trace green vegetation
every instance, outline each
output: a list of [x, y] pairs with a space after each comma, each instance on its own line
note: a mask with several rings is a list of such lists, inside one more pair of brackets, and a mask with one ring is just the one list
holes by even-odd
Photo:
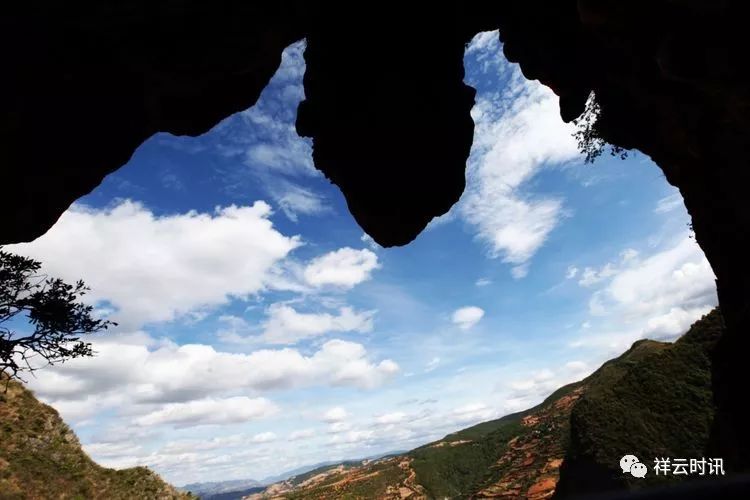
[[[507, 449], [507, 444], [511, 439], [524, 433], [519, 414], [515, 414], [513, 418], [507, 418], [496, 421], [480, 430], [495, 427], [488, 432], [481, 434], [474, 428], [446, 437], [447, 445], [437, 447], [433, 444], [418, 448], [408, 454], [414, 458], [412, 465], [417, 475], [418, 481], [432, 498], [464, 498], [492, 480], [495, 475], [491, 468]], [[454, 445], [449, 443], [467, 439], [471, 436], [477, 439], [466, 443]]]
[[0, 500], [50, 498], [119, 500], [144, 499], [186, 499], [194, 497], [178, 492], [145, 467], [136, 467], [119, 471], [99, 466], [84, 453], [76, 436], [62, 420], [54, 409], [38, 401], [31, 392], [15, 381], [2, 381], [3, 386], [7, 383], [7, 391], [0, 393]]
[[[414, 498], [467, 498], [472, 496], [545, 497], [555, 489], [562, 496], [607, 488], [640, 488], [680, 478], [650, 474], [642, 481], [623, 475], [618, 466], [621, 455], [634, 454], [650, 467], [654, 457], [699, 458], [704, 455], [714, 414], [710, 372], [712, 351], [724, 328], [721, 316], [717, 309], [695, 323], [685, 335], [674, 343], [640, 340], [618, 358], [608, 361], [586, 379], [560, 388], [534, 408], [469, 427], [403, 455], [370, 461], [353, 461], [323, 466], [292, 478], [256, 498], [323, 499]], [[10, 381], [6, 393], [0, 393], [0, 500], [35, 498], [105, 499], [187, 499], [192, 496], [178, 492], [146, 468], [139, 467], [118, 471], [99, 467], [81, 449], [78, 440], [54, 409], [41, 403], [18, 382]], [[596, 479], [582, 486], [583, 480], [592, 478]]]
[[597, 462], [614, 477], [622, 477], [618, 466], [619, 458], [628, 452], [638, 456], [652, 471], [643, 481], [630, 478], [628, 486], [634, 487], [669, 481], [673, 482], [683, 476], [655, 476], [652, 469], [654, 457], [699, 458], [704, 455], [715, 410], [712, 398], [710, 366], [712, 350], [723, 330], [723, 322], [719, 310], [714, 310], [693, 325], [685, 335], [673, 344], [665, 344], [641, 340], [630, 349], [640, 354], [615, 365], [587, 390], [572, 412], [571, 421], [573, 439], [569, 452], [570, 460]]
[[317, 475], [330, 471], [330, 470], [342, 466], [345, 470], [364, 465], [362, 460], [352, 460], [350, 461], [346, 461], [334, 464], [323, 465], [304, 473], [293, 476], [288, 481], [295, 486], [304, 482]]
[[[282, 498], [295, 499], [359, 499], [382, 498], [389, 492], [389, 488], [402, 483], [407, 477], [406, 471], [399, 467], [399, 459], [381, 459], [363, 466], [363, 462], [348, 462], [349, 466], [343, 466], [341, 471], [335, 470], [342, 466], [325, 466], [305, 474], [304, 481], [299, 481], [300, 475], [292, 479], [297, 487], [305, 481], [312, 480], [306, 487], [285, 493]], [[323, 480], [315, 481], [315, 476], [328, 473]]]
[[[674, 343], [640, 340], [619, 357], [607, 362], [584, 380], [563, 386], [534, 408], [473, 426], [448, 435], [444, 439], [418, 448], [402, 456], [383, 459], [368, 463], [348, 462], [337, 471], [335, 466], [325, 466], [287, 481], [287, 490], [270, 492], [255, 498], [336, 499], [402, 498], [466, 498], [474, 496], [512, 498], [530, 496], [544, 499], [554, 491], [562, 497], [614, 488], [637, 488], [665, 482], [665, 476], [656, 477], [651, 466], [654, 457], [699, 458], [704, 455], [714, 411], [712, 400], [710, 369], [712, 349], [724, 329], [721, 315], [717, 309], [694, 324], [686, 334]], [[619, 468], [620, 457], [632, 453], [639, 457], [652, 471], [644, 480], [623, 475]]]

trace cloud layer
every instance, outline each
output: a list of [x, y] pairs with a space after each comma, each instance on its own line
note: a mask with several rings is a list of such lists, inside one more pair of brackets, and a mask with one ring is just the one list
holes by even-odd
[[[361, 344], [336, 339], [327, 341], [314, 353], [306, 355], [295, 349], [261, 349], [248, 354], [221, 352], [208, 345], [198, 344], [177, 345], [170, 342], [158, 342], [152, 339], [144, 345], [144, 336], [121, 337], [95, 342], [96, 357], [89, 359], [76, 359], [54, 368], [41, 371], [31, 382], [31, 387], [42, 397], [51, 401], [65, 414], [70, 409], [69, 417], [77, 420], [108, 406], [125, 406], [129, 411], [143, 413], [141, 424], [174, 423], [182, 425], [240, 421], [260, 407], [259, 414], [268, 415], [274, 405], [264, 399], [226, 399], [221, 395], [236, 392], [258, 392], [314, 386], [348, 386], [360, 388], [373, 388], [385, 382], [399, 371], [398, 365], [391, 360], [372, 361]], [[224, 405], [225, 410], [213, 412], [207, 409]], [[179, 414], [187, 414], [187, 420], [177, 420]]]
[[181, 214], [158, 216], [139, 203], [125, 200], [110, 208], [98, 210], [81, 205], [72, 206], [47, 233], [33, 242], [8, 246], [7, 250], [35, 258], [43, 262], [45, 272], [70, 282], [82, 279], [92, 288], [90, 299], [107, 301], [119, 311], [114, 317], [125, 329], [136, 329], [147, 323], [172, 320], [200, 308], [211, 308], [228, 302], [231, 297], [246, 297], [273, 286], [275, 281], [275, 266], [300, 244], [300, 238], [284, 236], [274, 228], [269, 218], [271, 210], [269, 205], [261, 201], [245, 207], [231, 206], [219, 208], [212, 214], [193, 212]]
[[[527, 272], [527, 263], [541, 246], [562, 216], [562, 199], [535, 195], [527, 190], [528, 183], [545, 165], [566, 162], [579, 157], [577, 146], [572, 136], [573, 126], [562, 122], [556, 95], [538, 82], [524, 80], [517, 65], [509, 64], [501, 54], [502, 48], [496, 32], [486, 32], [475, 36], [467, 50], [467, 57], [475, 57], [482, 68], [479, 75], [472, 75], [467, 82], [478, 88], [477, 102], [471, 113], [475, 123], [474, 142], [467, 169], [467, 189], [459, 208], [461, 216], [476, 228], [477, 236], [487, 244], [490, 255], [514, 266], [513, 278], [523, 278]], [[507, 85], [494, 85], [488, 90], [483, 80], [500, 74], [507, 81]]]

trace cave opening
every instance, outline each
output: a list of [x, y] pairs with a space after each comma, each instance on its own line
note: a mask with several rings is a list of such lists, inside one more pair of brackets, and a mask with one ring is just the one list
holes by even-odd
[[107, 466], [149, 465], [173, 483], [272, 477], [308, 464], [378, 456], [414, 448], [475, 424], [535, 406], [557, 388], [583, 378], [642, 338], [672, 342], [717, 303], [713, 271], [691, 233], [682, 199], [646, 155], [603, 159], [585, 166], [574, 137], [575, 125], [562, 122], [556, 94], [506, 61], [496, 31], [475, 35], [465, 52], [466, 83], [475, 89], [474, 136], [462, 198], [408, 246], [384, 249], [362, 231], [349, 214], [344, 196], [313, 166], [313, 141], [299, 137], [295, 128], [296, 108], [304, 98], [305, 40], [286, 47], [278, 70], [254, 106], [223, 121], [196, 138], [157, 134], [139, 147], [132, 159], [69, 209], [47, 233], [31, 243], [6, 246], [10, 250], [40, 259], [49, 273], [71, 279], [83, 278], [91, 287], [100, 315], [118, 320], [119, 328], [94, 340], [98, 356], [40, 372], [30, 386], [69, 421], [94, 459]]

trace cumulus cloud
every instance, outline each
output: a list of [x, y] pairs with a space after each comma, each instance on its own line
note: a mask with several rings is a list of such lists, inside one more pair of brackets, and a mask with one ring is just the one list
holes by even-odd
[[513, 411], [530, 407], [562, 386], [585, 378], [592, 370], [587, 363], [577, 360], [572, 360], [554, 369], [544, 368], [531, 372], [522, 377], [512, 379], [497, 386], [495, 392], [503, 392], [507, 390], [506, 397], [510, 407]]
[[270, 306], [267, 310], [267, 318], [262, 325], [262, 331], [252, 327], [244, 318], [225, 314], [218, 319], [226, 326], [216, 334], [223, 342], [239, 344], [256, 344], [261, 342], [268, 344], [294, 344], [303, 340], [335, 332], [352, 332], [363, 333], [373, 331], [373, 319], [376, 311], [365, 311], [359, 312], [349, 307], [340, 307], [337, 315], [326, 312], [314, 313], [305, 313], [299, 312], [290, 305], [282, 303], [277, 303]]
[[348, 289], [369, 279], [372, 271], [379, 267], [377, 254], [367, 249], [358, 250], [348, 247], [344, 247], [313, 259], [304, 270], [304, 278], [309, 285], [319, 287], [328, 285]]
[[458, 326], [461, 330], [468, 330], [470, 329], [481, 320], [484, 315], [484, 310], [475, 306], [469, 306], [460, 308], [453, 312], [452, 317], [452, 322]]
[[489, 420], [497, 416], [497, 409], [494, 409], [483, 403], [473, 403], [461, 406], [453, 410], [452, 413], [455, 423], [466, 424]]
[[373, 330], [373, 318], [375, 311], [358, 312], [349, 307], [341, 307], [337, 315], [326, 313], [300, 313], [290, 306], [283, 304], [274, 304], [269, 308], [267, 321], [265, 325], [264, 338], [268, 343], [285, 344], [290, 344], [306, 338], [318, 336], [331, 332], [368, 332]]
[[181, 403], [168, 404], [135, 420], [135, 424], [147, 426], [154, 425], [171, 424], [177, 427], [187, 427], [199, 425], [240, 423], [269, 416], [278, 412], [279, 408], [273, 403], [265, 398], [232, 397], [223, 399], [209, 398]]
[[[478, 237], [488, 244], [489, 255], [512, 265], [515, 279], [525, 277], [527, 270], [526, 264], [541, 246], [563, 215], [563, 202], [557, 198], [534, 195], [526, 189], [529, 181], [547, 164], [563, 163], [577, 158], [579, 154], [572, 134], [574, 125], [562, 123], [556, 95], [537, 81], [526, 81], [517, 66], [507, 63], [501, 55], [501, 45], [495, 32], [478, 34], [467, 49], [467, 57], [475, 57], [480, 64], [481, 72], [471, 84], [478, 88], [477, 102], [471, 113], [475, 123], [475, 138], [467, 169], [467, 189], [459, 207], [462, 217], [476, 228]], [[484, 88], [481, 78], [503, 75], [508, 83], [499, 90], [492, 86], [488, 91]]]
[[383, 425], [396, 424], [405, 421], [407, 417], [406, 413], [402, 412], [391, 412], [379, 416], [375, 418], [375, 423], [379, 425]]
[[[330, 340], [309, 356], [294, 349], [260, 350], [248, 354], [220, 352], [207, 345], [198, 344], [178, 345], [168, 342], [151, 349], [144, 345], [109, 342], [95, 342], [96, 358], [78, 359], [39, 372], [29, 383], [37, 394], [54, 404], [66, 418], [73, 417], [82, 418], [95, 412], [114, 407], [125, 408], [132, 412], [149, 412], [141, 423], [171, 422], [178, 413], [189, 415], [189, 423], [212, 423], [219, 419], [230, 420], [230, 415], [210, 416], [208, 408], [222, 404], [220, 397], [227, 392], [268, 390], [321, 385], [373, 388], [385, 382], [398, 372], [398, 365], [391, 360], [371, 361], [363, 345], [341, 340]], [[241, 406], [227, 407], [244, 419], [247, 412]], [[242, 400], [232, 400], [236, 404], [251, 404]]]
[[578, 282], [579, 285], [586, 287], [596, 284], [616, 274], [616, 271], [614, 267], [611, 263], [608, 263], [599, 269], [588, 267], [584, 269]]
[[232, 434], [234, 435], [221, 436], [205, 439], [178, 439], [169, 442], [158, 451], [162, 454], [177, 455], [191, 452], [212, 450], [247, 446], [253, 439], [243, 434]]
[[342, 421], [331, 422], [326, 433], [331, 434], [337, 434], [341, 433], [346, 432], [352, 429], [352, 424], [348, 422]]
[[261, 200], [250, 206], [217, 208], [213, 215], [193, 211], [183, 214], [158, 216], [139, 203], [125, 200], [111, 208], [98, 210], [79, 205], [72, 206], [46, 234], [32, 242], [8, 246], [6, 250], [36, 258], [44, 263], [44, 271], [67, 281], [82, 279], [92, 288], [89, 299], [107, 301], [118, 310], [112, 317], [125, 328], [135, 329], [146, 323], [172, 320], [201, 308], [214, 307], [227, 303], [231, 297], [245, 297], [274, 286], [275, 266], [300, 244], [299, 237], [286, 237], [277, 231], [269, 219], [271, 208]]
[[310, 439], [316, 436], [316, 433], [314, 429], [303, 429], [297, 430], [289, 434], [288, 441], [297, 441]]
[[375, 432], [371, 430], [351, 430], [347, 432], [335, 434], [331, 439], [330, 444], [356, 444], [360, 445], [372, 440], [375, 436]]
[[[634, 260], [638, 258], [639, 252], [631, 248], [622, 251], [619, 256], [619, 260], [614, 262], [608, 262], [599, 268], [587, 267], [582, 271], [578, 284], [584, 287], [589, 287], [598, 283], [602, 282], [615, 275], [626, 266], [631, 265]], [[575, 276], [575, 272], [571, 277]]]
[[278, 438], [274, 432], [264, 432], [254, 435], [251, 439], [251, 443], [266, 443], [271, 442], [276, 440]]
[[682, 235], [669, 246], [645, 258], [634, 258], [631, 253], [621, 254], [621, 265], [592, 295], [589, 301], [589, 312], [597, 327], [590, 330], [598, 332], [576, 341], [573, 345], [603, 345], [613, 350], [623, 349], [638, 338], [673, 339], [686, 331], [690, 324], [717, 305], [715, 278], [709, 263], [697, 243], [686, 235]]
[[349, 412], [342, 407], [333, 407], [325, 412], [322, 418], [325, 422], [331, 423], [340, 422], [346, 419], [350, 416]]

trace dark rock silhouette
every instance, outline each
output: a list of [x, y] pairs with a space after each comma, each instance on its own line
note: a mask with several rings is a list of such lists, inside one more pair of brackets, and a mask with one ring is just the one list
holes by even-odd
[[745, 266], [750, 247], [750, 211], [747, 207], [750, 148], [750, 100], [746, 3], [740, 0], [544, 0], [423, 3], [385, 1], [348, 7], [303, 0], [257, 4], [243, 1], [213, 3], [185, 0], [19, 2], [5, 6], [0, 22], [3, 62], [0, 161], [3, 165], [5, 228], [0, 242], [28, 241], [44, 233], [70, 204], [127, 161], [135, 147], [156, 131], [195, 135], [205, 131], [222, 118], [252, 105], [278, 65], [281, 49], [296, 40], [308, 37], [306, 88], [307, 99], [299, 110], [298, 131], [315, 139], [315, 165], [343, 190], [356, 221], [383, 246], [404, 244], [414, 238], [431, 218], [445, 212], [460, 196], [473, 127], [469, 114], [474, 92], [463, 84], [462, 48], [475, 32], [499, 28], [508, 60], [519, 62], [525, 77], [542, 81], [560, 96], [561, 118], [570, 121], [583, 111], [586, 98], [593, 89], [601, 108], [599, 129], [606, 142], [647, 153], [661, 167], [668, 181], [680, 189], [693, 220], [694, 231], [716, 274], [720, 303], [728, 329], [719, 346], [713, 375], [719, 410], [714, 433], [714, 452], [725, 457], [728, 469], [745, 470], [750, 466], [750, 430], [747, 425], [745, 360], [750, 346], [750, 274]]

